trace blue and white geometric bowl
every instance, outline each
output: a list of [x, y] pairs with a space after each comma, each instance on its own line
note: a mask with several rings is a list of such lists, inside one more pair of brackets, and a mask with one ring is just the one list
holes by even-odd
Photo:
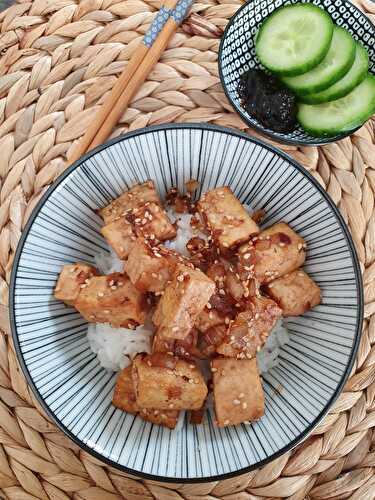
[[343, 133], [335, 137], [321, 138], [313, 137], [308, 134], [300, 127], [289, 133], [276, 132], [267, 128], [247, 113], [242, 106], [237, 90], [239, 79], [249, 69], [262, 67], [256, 56], [255, 49], [255, 38], [261, 24], [274, 10], [284, 5], [305, 2], [312, 3], [327, 11], [335, 24], [348, 30], [355, 40], [359, 41], [366, 49], [369, 55], [370, 71], [375, 75], [375, 27], [368, 17], [364, 14], [348, 0], [288, 0], [251, 0], [243, 5], [234, 15], [227, 25], [220, 45], [218, 57], [220, 79], [227, 97], [234, 109], [250, 127], [280, 143], [311, 146], [330, 143], [348, 136], [351, 132]]
[[[85, 450], [108, 463], [130, 473], [160, 481], [190, 482], [221, 479], [248, 471], [270, 461], [295, 446], [305, 438], [326, 413], [340, 392], [350, 372], [360, 337], [363, 309], [362, 285], [358, 263], [351, 237], [335, 206], [315, 180], [293, 160], [281, 152], [260, 141], [228, 129], [191, 124], [153, 127], [131, 133], [110, 142], [91, 152], [67, 170], [46, 193], [35, 209], [25, 229], [14, 260], [10, 300], [13, 337], [20, 362], [29, 383], [44, 408], [62, 430]], [[279, 365], [264, 376], [266, 408], [264, 417], [257, 423], [220, 429], [213, 425], [213, 414], [207, 413], [203, 425], [191, 425], [186, 418], [181, 432], [171, 431], [122, 412], [110, 404], [116, 376], [101, 368], [86, 339], [87, 324], [77, 312], [54, 299], [53, 290], [62, 265], [76, 261], [93, 262], [94, 254], [108, 247], [99, 233], [101, 220], [95, 212], [134, 183], [150, 179], [155, 181], [162, 197], [171, 186], [183, 188], [184, 182], [193, 178], [199, 180], [202, 190], [228, 184], [242, 201], [266, 212], [265, 227], [283, 219], [304, 237], [308, 245], [306, 269], [323, 291], [322, 304], [300, 317], [288, 319], [290, 341], [281, 349]]]

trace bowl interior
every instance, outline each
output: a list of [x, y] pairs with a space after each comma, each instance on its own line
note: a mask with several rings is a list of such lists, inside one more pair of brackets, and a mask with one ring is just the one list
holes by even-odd
[[[234, 108], [250, 126], [277, 141], [284, 143], [314, 145], [332, 142], [340, 139], [350, 134], [350, 132], [329, 138], [319, 138], [310, 136], [299, 126], [295, 131], [288, 133], [279, 133], [265, 127], [249, 115], [241, 105], [237, 90], [239, 80], [242, 74], [252, 68], [262, 68], [255, 54], [255, 38], [261, 24], [275, 9], [287, 4], [300, 3], [300, 0], [253, 0], [240, 8], [230, 21], [223, 36], [219, 52], [219, 70], [222, 84], [229, 100]], [[370, 71], [374, 73], [375, 69], [375, 28], [368, 18], [351, 3], [345, 0], [315, 0], [311, 2], [326, 10], [332, 18], [335, 24], [343, 27], [349, 31], [355, 40], [359, 41], [368, 51], [370, 63]]]
[[[24, 371], [37, 396], [62, 429], [82, 447], [114, 465], [133, 473], [151, 476], [159, 480], [206, 480], [246, 471], [269, 461], [296, 444], [311, 431], [338, 394], [349, 372], [358, 341], [362, 314], [362, 296], [359, 270], [352, 242], [345, 226], [329, 198], [305, 171], [282, 153], [247, 136], [224, 129], [197, 125], [172, 125], [139, 131], [115, 140], [87, 156], [68, 170], [46, 194], [31, 218], [20, 243], [14, 264], [11, 294], [12, 327], [16, 348]], [[179, 432], [156, 426], [115, 408], [110, 404], [116, 376], [101, 368], [86, 339], [87, 324], [75, 310], [54, 299], [52, 292], [62, 265], [76, 261], [94, 262], [95, 253], [109, 249], [99, 233], [101, 222], [96, 211], [133, 184], [150, 178], [155, 180], [162, 197], [172, 185], [181, 188], [191, 177], [200, 181], [201, 191], [228, 184], [242, 201], [267, 212], [264, 227], [283, 219], [303, 236], [308, 244], [306, 269], [323, 291], [323, 304], [302, 316], [288, 319], [290, 341], [281, 349], [279, 365], [264, 376], [266, 406], [265, 417], [255, 424], [219, 429], [213, 423], [214, 415], [208, 411], [203, 425], [191, 425], [186, 418]]]

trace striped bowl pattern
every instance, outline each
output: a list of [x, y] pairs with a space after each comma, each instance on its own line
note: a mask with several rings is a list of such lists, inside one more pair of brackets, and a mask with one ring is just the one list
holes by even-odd
[[[21, 365], [30, 384], [44, 407], [62, 429], [83, 448], [111, 464], [134, 474], [159, 480], [193, 482], [228, 477], [262, 465], [294, 446], [306, 436], [324, 415], [339, 393], [349, 373], [359, 341], [363, 310], [362, 287], [358, 263], [351, 238], [336, 208], [313, 178], [285, 154], [248, 136], [218, 127], [194, 125], [171, 125], [144, 129], [118, 138], [92, 152], [68, 169], [47, 192], [32, 214], [19, 245], [14, 264], [11, 289], [11, 307], [13, 336]], [[200, 181], [200, 191], [228, 184], [242, 201], [267, 212], [264, 227], [283, 219], [303, 236], [308, 244], [306, 269], [323, 291], [323, 303], [301, 317], [288, 319], [290, 341], [281, 351], [280, 364], [264, 376], [266, 414], [258, 423], [220, 429], [213, 424], [214, 415], [207, 411], [204, 425], [191, 425], [186, 416], [181, 432], [171, 431], [122, 412], [110, 404], [116, 376], [101, 368], [86, 339], [87, 324], [75, 310], [54, 299], [52, 292], [62, 265], [80, 260], [93, 263], [95, 252], [109, 249], [98, 231], [102, 223], [96, 211], [133, 184], [148, 179], [155, 180], [162, 197], [171, 186], [183, 187], [191, 177]]]

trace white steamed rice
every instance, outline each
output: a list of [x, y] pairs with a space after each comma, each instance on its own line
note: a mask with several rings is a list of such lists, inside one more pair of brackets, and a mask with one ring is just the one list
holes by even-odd
[[[131, 361], [138, 353], [145, 352], [150, 353], [153, 333], [152, 321], [133, 330], [122, 328], [113, 328], [107, 324], [90, 324], [88, 329], [87, 338], [92, 351], [96, 354], [102, 367], [111, 371], [118, 371], [129, 365]], [[281, 347], [289, 341], [289, 333], [280, 319], [269, 336], [263, 348], [257, 355], [258, 365], [260, 373], [265, 373], [277, 365]], [[186, 248], [186, 244], [193, 235], [190, 224], [191, 214], [177, 214], [170, 208], [166, 211], [173, 222], [177, 221], [177, 236], [175, 240], [166, 242], [166, 246], [184, 255], [188, 255]], [[110, 253], [100, 252], [95, 257], [95, 262], [100, 272], [106, 274], [123, 271], [123, 263], [111, 249]], [[202, 233], [193, 234], [204, 238]], [[244, 207], [251, 213], [250, 207]]]

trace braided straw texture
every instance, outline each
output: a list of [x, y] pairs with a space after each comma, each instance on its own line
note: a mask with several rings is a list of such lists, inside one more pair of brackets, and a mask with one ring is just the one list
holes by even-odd
[[[300, 447], [261, 469], [233, 479], [203, 484], [170, 485], [137, 480], [104, 465], [81, 450], [63, 435], [45, 415], [32, 395], [18, 366], [10, 338], [7, 308], [9, 279], [14, 253], [23, 228], [33, 208], [46, 189], [65, 168], [72, 144], [80, 137], [136, 47], [160, 4], [159, 0], [39, 0], [22, 1], [0, 14], [0, 262], [0, 384], [0, 498], [15, 500], [43, 499], [64, 500], [70, 498], [88, 500], [145, 499], [188, 500], [248, 500], [288, 498], [292, 500], [315, 499], [340, 499], [367, 500], [375, 498], [375, 167], [374, 119], [348, 139], [320, 148], [289, 147], [283, 148], [305, 166], [326, 189], [340, 209], [352, 232], [364, 275], [365, 295], [365, 320], [362, 340], [350, 380], [328, 416]], [[149, 125], [170, 122], [207, 122], [246, 130], [245, 126], [233, 112], [225, 97], [218, 78], [217, 52], [223, 28], [239, 6], [240, 0], [196, 0], [192, 14], [175, 37], [123, 116], [113, 135]], [[375, 4], [368, 0], [360, 0], [360, 6], [375, 22]]]

